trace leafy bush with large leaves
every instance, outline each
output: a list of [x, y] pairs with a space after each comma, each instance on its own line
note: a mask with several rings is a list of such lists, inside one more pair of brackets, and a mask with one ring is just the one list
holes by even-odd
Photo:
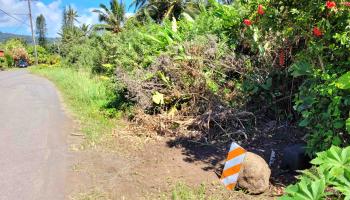
[[341, 199], [350, 200], [350, 146], [343, 149], [333, 146], [328, 150], [323, 152], [317, 153], [317, 157], [313, 160], [311, 162], [315, 167], [310, 170], [306, 170], [300, 178], [300, 182], [294, 185], [292, 185], [286, 188], [286, 195], [279, 199], [284, 200], [310, 200], [333, 199]]

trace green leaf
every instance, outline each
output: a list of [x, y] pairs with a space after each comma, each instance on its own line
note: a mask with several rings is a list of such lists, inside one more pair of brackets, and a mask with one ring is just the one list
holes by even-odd
[[270, 89], [272, 85], [272, 79], [270, 78], [268, 79], [267, 79], [266, 83], [261, 85], [262, 88], [266, 90], [270, 90]]
[[153, 102], [158, 105], [163, 105], [164, 103], [164, 95], [158, 92], [155, 92], [152, 97]]
[[334, 128], [338, 129], [343, 128], [344, 124], [344, 121], [340, 120], [336, 121], [334, 123]]
[[185, 19], [189, 22], [194, 22], [194, 19], [187, 13], [185, 12], [181, 14], [184, 18]]
[[335, 136], [334, 138], [333, 136], [332, 144], [337, 146], [341, 144], [342, 142], [340, 138], [338, 137], [340, 136]]
[[169, 80], [171, 80], [166, 76], [165, 75], [162, 71], [158, 71], [157, 74], [159, 77], [164, 83], [165, 84], [169, 87], [171, 86], [169, 85], [171, 85]]
[[[294, 200], [319, 200], [324, 199], [329, 196], [333, 196], [338, 197], [342, 196], [342, 199], [350, 199], [350, 146], [343, 149], [339, 147], [333, 146], [328, 150], [323, 152], [318, 153], [317, 156], [311, 163], [315, 165], [318, 165], [316, 169], [312, 168], [303, 172], [303, 174], [300, 178], [300, 180], [297, 184], [289, 186], [285, 189], [286, 194], [280, 199], [285, 200], [293, 199]], [[336, 193], [332, 190], [327, 192], [325, 191], [328, 186], [338, 191], [340, 195]]]
[[341, 76], [336, 82], [336, 86], [341, 89], [350, 89], [350, 72], [347, 72], [347, 73]]
[[113, 69], [114, 66], [111, 64], [102, 64], [103, 67], [107, 69]]
[[312, 181], [309, 179], [300, 179], [302, 180], [298, 183], [294, 185], [288, 186], [285, 191], [287, 193], [280, 199], [284, 199], [303, 200], [320, 200], [324, 198], [325, 194], [324, 189], [325, 191], [326, 185], [325, 180], [323, 179], [318, 179], [314, 181]]
[[349, 117], [346, 121], [346, 129], [348, 132], [349, 134], [350, 132], [350, 119]]
[[310, 75], [312, 72], [312, 65], [305, 61], [301, 61], [294, 63], [289, 70], [291, 73], [292, 71], [292, 76], [297, 77], [306, 75]]
[[305, 127], [309, 124], [309, 120], [307, 119], [305, 119], [303, 120], [299, 123], [300, 128], [301, 127]]

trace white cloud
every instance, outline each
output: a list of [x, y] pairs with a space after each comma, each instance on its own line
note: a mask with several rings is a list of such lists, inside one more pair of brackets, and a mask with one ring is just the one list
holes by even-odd
[[79, 14], [79, 16], [77, 20], [78, 20], [78, 24], [85, 24], [90, 25], [97, 24], [98, 22], [98, 14], [93, 12], [92, 11], [97, 8], [91, 8], [83, 10], [82, 14]]
[[[8, 16], [2, 12], [0, 12], [0, 28], [4, 29], [9, 28], [17, 28], [26, 27], [20, 30], [26, 30], [25, 34], [30, 34], [29, 24], [28, 13], [28, 6], [26, 1], [14, 0], [0, 0], [0, 9], [1, 9], [17, 18], [18, 20], [12, 18]], [[55, 0], [47, 5], [40, 1], [32, 2], [32, 9], [34, 25], [35, 27], [35, 20], [38, 15], [43, 14], [46, 20], [48, 32], [48, 36], [56, 36], [58, 30], [61, 24], [62, 9], [61, 8], [61, 0]]]
[[[0, 31], [12, 29], [18, 29], [22, 31], [20, 33], [30, 35], [29, 20], [27, 15], [22, 15], [28, 13], [28, 6], [26, 1], [18, 0], [0, 0], [0, 9], [1, 9], [11, 14], [19, 20], [17, 20], [12, 18], [0, 11]], [[57, 33], [60, 29], [62, 22], [62, 16], [63, 8], [67, 5], [62, 5], [62, 0], [52, 0], [52, 2], [47, 4], [41, 1], [32, 1], [32, 8], [34, 27], [35, 29], [35, 20], [38, 15], [43, 14], [46, 20], [47, 28], [48, 32], [48, 36], [52, 37], [56, 37]], [[97, 8], [90, 8], [81, 10], [77, 9], [75, 5], [70, 5], [78, 11], [78, 21], [77, 25], [86, 24], [92, 25], [98, 23], [98, 15], [91, 11]], [[135, 14], [133, 13], [126, 13], [127, 18]], [[23, 14], [21, 15], [13, 15], [15, 14]]]
[[46, 20], [48, 35], [53, 36], [55, 36], [59, 30], [61, 26], [62, 16], [62, 9], [60, 8], [61, 4], [61, 0], [56, 0], [51, 3], [47, 5], [46, 5], [42, 2], [35, 2], [35, 4], [33, 7], [33, 15], [34, 21], [38, 15], [43, 14]]
[[[15, 14], [21, 14], [28, 13], [26, 5], [24, 1], [5, 0], [0, 0], [0, 9], [8, 13]], [[1, 11], [0, 14], [0, 27], [14, 26], [18, 26], [22, 24], [23, 24], [23, 22], [29, 23], [26, 20], [25, 22], [26, 17], [22, 15], [14, 15], [14, 17], [18, 19], [18, 20], [11, 18]]]

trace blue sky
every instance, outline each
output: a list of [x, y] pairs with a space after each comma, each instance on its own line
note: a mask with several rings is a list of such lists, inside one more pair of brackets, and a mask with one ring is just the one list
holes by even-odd
[[[85, 9], [93, 7], [98, 7], [100, 3], [106, 4], [107, 5], [109, 4], [109, 0], [62, 0], [62, 5], [69, 5], [71, 4], [76, 6], [76, 8], [81, 9]], [[131, 0], [124, 0], [124, 3], [127, 5], [131, 5], [129, 4], [133, 1]], [[47, 4], [48, 4], [52, 2], [52, 0], [43, 0], [41, 1]], [[131, 8], [130, 11], [133, 11]]]
[[[44, 15], [47, 23], [48, 33], [50, 37], [55, 37], [60, 27], [62, 19], [62, 11], [64, 7], [70, 5], [74, 7], [78, 12], [79, 18], [79, 22], [82, 23], [93, 24], [98, 22], [97, 15], [91, 12], [91, 10], [98, 7], [100, 3], [109, 5], [109, 0], [40, 0], [38, 1], [33, 1], [32, 4], [33, 10], [33, 16], [34, 20], [40, 13]], [[13, 19], [0, 11], [0, 32], [6, 32], [18, 34], [22, 34], [29, 35], [30, 31], [28, 24], [29, 24], [29, 20], [27, 16], [22, 14], [28, 13], [26, 2], [19, 0], [0, 0], [0, 9], [10, 14], [17, 19]], [[132, 0], [124, 0], [124, 2], [128, 9]], [[131, 13], [135, 10], [131, 8], [126, 12]]]

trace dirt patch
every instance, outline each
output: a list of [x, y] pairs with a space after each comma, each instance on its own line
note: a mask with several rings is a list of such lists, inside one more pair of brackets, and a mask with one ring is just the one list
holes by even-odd
[[251, 196], [241, 191], [231, 192], [226, 191], [220, 183], [218, 178], [222, 169], [229, 145], [224, 148], [206, 144], [184, 137], [171, 138], [167, 137], [161, 137], [145, 138], [125, 130], [116, 131], [109, 139], [93, 148], [83, 150], [79, 149], [79, 140], [72, 144], [72, 164], [69, 177], [72, 186], [70, 189], [71, 199], [170, 199], [172, 191], [177, 183], [183, 183], [194, 188], [204, 184], [206, 189], [206, 195], [218, 199], [232, 198], [237, 199], [274, 199], [283, 186], [294, 181], [295, 174], [288, 172], [279, 169], [281, 157], [280, 153], [285, 146], [299, 141], [300, 133], [290, 128], [279, 128], [254, 138], [242, 145], [248, 150], [260, 154], [268, 163], [272, 149], [276, 154], [275, 162], [272, 163], [272, 174], [270, 191], [265, 194], [257, 196]]
[[[199, 162], [192, 163], [186, 162], [180, 148], [169, 148], [164, 140], [157, 141], [153, 140], [142, 146], [144, 148], [130, 148], [135, 150], [127, 153], [128, 154], [105, 151], [99, 148], [72, 152], [74, 159], [70, 172], [69, 180], [73, 186], [69, 191], [72, 199], [82, 199], [99, 194], [103, 194], [103, 199], [146, 199], [161, 198], [161, 196], [170, 192], [175, 184], [179, 182], [185, 183], [191, 186], [196, 186], [202, 183], [210, 183], [218, 180], [215, 174], [201, 169], [205, 167], [205, 163]], [[128, 143], [132, 146], [135, 144]]]
[[[299, 174], [294, 171], [285, 170], [281, 168], [283, 157], [282, 153], [285, 147], [296, 144], [305, 142], [302, 139], [304, 135], [299, 129], [285, 124], [278, 124], [270, 121], [270, 127], [263, 130], [258, 133], [254, 134], [254, 136], [244, 141], [238, 143], [248, 151], [258, 154], [269, 164], [272, 173], [270, 181], [271, 183], [271, 195], [275, 195], [276, 193], [280, 193], [282, 189], [291, 184], [296, 182], [296, 176]], [[210, 144], [205, 141], [205, 138], [188, 137], [184, 136], [185, 137], [179, 137], [168, 141], [169, 147], [175, 147], [182, 148], [182, 152], [184, 156], [184, 160], [187, 162], [195, 162], [200, 161], [205, 163], [204, 171], [213, 171], [217, 174], [221, 174], [224, 162], [231, 143], [216, 145], [218, 144]]]

